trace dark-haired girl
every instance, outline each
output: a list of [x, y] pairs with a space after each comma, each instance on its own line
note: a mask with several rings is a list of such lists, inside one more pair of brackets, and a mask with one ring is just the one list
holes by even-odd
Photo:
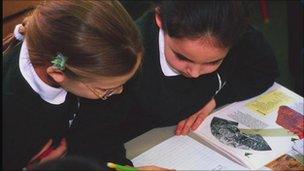
[[239, 1], [160, 1], [154, 11], [150, 11], [140, 18], [137, 22], [143, 36], [145, 52], [141, 75], [139, 75], [137, 85], [138, 89], [134, 91], [137, 95], [142, 117], [146, 117], [150, 123], [157, 123], [151, 127], [179, 123], [176, 130], [177, 135], [184, 135], [197, 128], [202, 121], [217, 107], [233, 102], [247, 99], [260, 94], [272, 86], [278, 74], [278, 69], [275, 56], [269, 44], [260, 31], [249, 24], [247, 12]]

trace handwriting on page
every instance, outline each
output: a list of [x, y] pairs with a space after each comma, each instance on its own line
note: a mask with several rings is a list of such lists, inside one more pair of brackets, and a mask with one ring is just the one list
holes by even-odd
[[214, 151], [203, 145], [191, 138], [187, 136], [175, 136], [161, 143], [149, 150], [143, 153], [137, 157], [132, 160], [134, 166], [154, 165], [166, 168], [174, 169], [179, 170], [225, 170], [229, 169], [236, 170], [241, 170], [245, 168], [227, 159]]
[[260, 97], [253, 101], [246, 104], [247, 107], [252, 110], [261, 113], [259, 114], [267, 115], [280, 107], [278, 106], [285, 105], [286, 105], [294, 101], [294, 99], [283, 92], [279, 90], [275, 90], [275, 91], [270, 92], [260, 96]]

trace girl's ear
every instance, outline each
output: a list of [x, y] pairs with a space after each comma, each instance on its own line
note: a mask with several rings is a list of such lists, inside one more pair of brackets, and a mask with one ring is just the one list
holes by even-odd
[[160, 14], [160, 10], [159, 7], [156, 7], [155, 10], [155, 18], [157, 26], [161, 29], [162, 29], [162, 22]]
[[47, 68], [47, 74], [53, 78], [55, 82], [56, 81], [57, 83], [61, 83], [65, 81], [66, 79], [66, 77], [64, 73], [60, 70], [52, 66], [51, 66]]

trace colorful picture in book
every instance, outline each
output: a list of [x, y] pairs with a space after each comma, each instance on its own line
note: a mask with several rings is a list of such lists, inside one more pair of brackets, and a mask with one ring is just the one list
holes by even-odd
[[291, 156], [286, 154], [266, 165], [266, 167], [270, 168], [270, 169], [275, 171], [278, 170], [282, 171], [283, 170], [304, 170], [304, 166], [294, 158]]
[[278, 124], [288, 130], [299, 136], [300, 139], [304, 138], [304, 116], [298, 112], [292, 109], [287, 106], [280, 106], [278, 112], [278, 116], [276, 122]]
[[239, 123], [216, 117], [214, 117], [211, 122], [211, 131], [213, 135], [214, 136], [221, 142], [227, 145], [237, 148], [247, 150], [266, 151], [271, 150], [270, 146], [267, 143], [262, 136], [257, 134], [249, 135], [241, 132], [238, 127], [237, 128], [238, 124]]

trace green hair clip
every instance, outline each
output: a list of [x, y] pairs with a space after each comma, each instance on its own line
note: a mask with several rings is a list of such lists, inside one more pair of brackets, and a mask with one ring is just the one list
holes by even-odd
[[62, 53], [58, 53], [57, 56], [55, 56], [53, 61], [50, 62], [54, 64], [52, 65], [60, 70], [64, 70], [65, 68], [65, 64], [67, 60], [67, 57], [63, 56], [63, 55]]

